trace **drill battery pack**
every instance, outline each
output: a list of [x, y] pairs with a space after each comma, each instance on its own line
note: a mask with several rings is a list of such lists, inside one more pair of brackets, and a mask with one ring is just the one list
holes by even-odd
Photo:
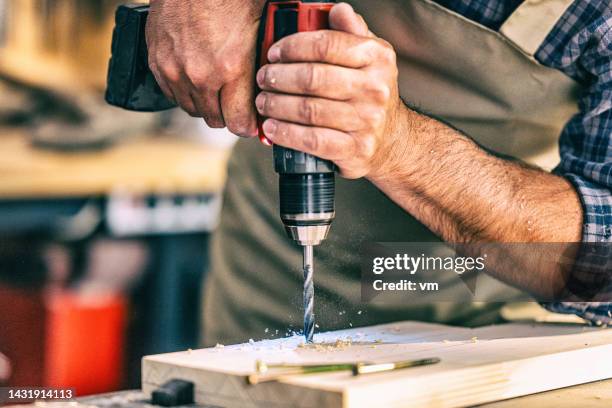
[[154, 112], [161, 111], [176, 107], [176, 105], [165, 97], [148, 65], [148, 56], [145, 32], [147, 19], [149, 12], [149, 6], [140, 4], [128, 4], [119, 6], [116, 12], [112, 44], [112, 54], [109, 64], [105, 99], [109, 104], [128, 110], [144, 112]]

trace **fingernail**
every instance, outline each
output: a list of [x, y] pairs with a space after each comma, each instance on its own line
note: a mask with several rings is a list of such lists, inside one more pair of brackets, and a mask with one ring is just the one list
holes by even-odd
[[277, 124], [275, 120], [274, 120], [269, 119], [264, 122], [263, 127], [264, 132], [266, 136], [273, 136], [277, 128]]
[[264, 93], [260, 93], [256, 98], [255, 104], [259, 113], [263, 113], [263, 110], [265, 106], [266, 100], [266, 96]]
[[269, 49], [268, 56], [268, 60], [273, 63], [280, 61], [281, 52], [280, 47], [276, 46], [274, 46]]
[[265, 66], [258, 71], [256, 78], [257, 83], [260, 88], [262, 88], [264, 84], [265, 76]]

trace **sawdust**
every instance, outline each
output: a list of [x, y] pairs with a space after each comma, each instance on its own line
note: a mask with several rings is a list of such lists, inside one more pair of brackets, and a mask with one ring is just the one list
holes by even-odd
[[352, 339], [349, 337], [346, 339], [338, 339], [334, 342], [324, 343], [300, 343], [297, 348], [306, 349], [326, 352], [330, 351], [343, 350], [351, 347], [353, 343]]

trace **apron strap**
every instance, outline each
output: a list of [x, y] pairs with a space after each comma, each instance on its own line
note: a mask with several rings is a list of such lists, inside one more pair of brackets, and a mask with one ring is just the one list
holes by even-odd
[[500, 33], [513, 43], [523, 51], [530, 56], [534, 56], [546, 37], [574, 1], [575, 0], [525, 0], [506, 21], [500, 29]]

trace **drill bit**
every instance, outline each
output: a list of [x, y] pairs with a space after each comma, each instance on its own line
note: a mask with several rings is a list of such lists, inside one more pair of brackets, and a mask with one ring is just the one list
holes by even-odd
[[303, 264], [304, 286], [303, 293], [304, 315], [304, 335], [307, 343], [312, 343], [314, 334], [314, 293], [313, 270], [313, 245], [306, 245], [303, 249]]

